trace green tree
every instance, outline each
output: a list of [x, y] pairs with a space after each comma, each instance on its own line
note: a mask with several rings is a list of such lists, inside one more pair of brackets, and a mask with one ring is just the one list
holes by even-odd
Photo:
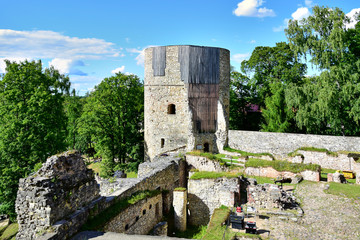
[[137, 169], [137, 165], [143, 160], [143, 109], [144, 105], [143, 100], [144, 95], [143, 85], [137, 76], [133, 75], [126, 75], [118, 72], [116, 75], [103, 80], [87, 98], [81, 118], [80, 134], [90, 134], [92, 142], [94, 142], [97, 153], [103, 157], [103, 174], [110, 176], [115, 169], [123, 169], [125, 168], [133, 170]]
[[[360, 88], [359, 84], [360, 62], [358, 51], [359, 41], [359, 25], [353, 30], [348, 30], [345, 25], [349, 22], [349, 18], [338, 8], [331, 8], [315, 6], [312, 15], [300, 21], [294, 20], [289, 22], [288, 29], [285, 30], [291, 49], [295, 52], [299, 59], [310, 57], [309, 61], [319, 69], [322, 73], [317, 77], [312, 79], [299, 86], [294, 85], [287, 90], [289, 108], [290, 106], [296, 109], [296, 119], [297, 125], [301, 128], [305, 128], [307, 133], [318, 133], [319, 129], [323, 129], [321, 133], [340, 135], [354, 135], [358, 134], [359, 128], [358, 122], [360, 114]], [[314, 97], [309, 100], [309, 96]]]
[[251, 88], [254, 89], [253, 103], [258, 104], [262, 109], [264, 121], [261, 125], [263, 131], [284, 132], [284, 131], [293, 132], [297, 130], [292, 122], [292, 115], [291, 107], [286, 106], [285, 97], [285, 90], [289, 84], [297, 84], [301, 83], [306, 71], [306, 65], [297, 61], [296, 56], [288, 44], [284, 42], [280, 42], [274, 47], [256, 47], [249, 60], [242, 62], [241, 67], [242, 71], [249, 75]]
[[230, 129], [235, 130], [259, 130], [260, 121], [261, 117], [256, 114], [250, 115], [248, 113], [250, 109], [250, 105], [257, 102], [256, 96], [254, 96], [252, 87], [249, 83], [249, 78], [241, 73], [234, 71], [231, 72], [230, 93], [230, 104], [229, 121]]
[[44, 162], [49, 156], [65, 149], [66, 125], [66, 118], [63, 107], [64, 95], [69, 89], [70, 84], [68, 78], [62, 75], [53, 68], [43, 70], [41, 62], [27, 61], [19, 63], [6, 61], [6, 72], [0, 81], [0, 190], [0, 213], [4, 213], [9, 215], [13, 219], [15, 218], [14, 205], [18, 186], [19, 178], [25, 177], [33, 171], [35, 165], [40, 162]]

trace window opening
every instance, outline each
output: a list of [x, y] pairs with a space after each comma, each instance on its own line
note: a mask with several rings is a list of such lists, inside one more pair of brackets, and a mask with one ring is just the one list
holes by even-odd
[[142, 213], [143, 213], [144, 216], [146, 213], [146, 209], [144, 209]]
[[161, 148], [164, 148], [165, 143], [165, 139], [163, 138], [161, 138]]
[[209, 143], [204, 143], [204, 152], [209, 152]]
[[176, 106], [173, 104], [169, 104], [168, 107], [168, 114], [176, 114]]

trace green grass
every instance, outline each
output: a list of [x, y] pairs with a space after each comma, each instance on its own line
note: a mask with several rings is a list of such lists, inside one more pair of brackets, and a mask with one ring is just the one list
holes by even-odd
[[223, 239], [224, 231], [225, 233], [225, 238], [226, 240], [230, 240], [234, 238], [236, 236], [241, 236], [249, 238], [257, 239], [261, 239], [259, 236], [251, 234], [233, 232], [228, 227], [226, 230], [226, 225], [222, 225], [228, 218], [230, 214], [230, 210], [229, 208], [225, 206], [221, 206], [220, 208], [215, 209], [208, 226], [206, 234], [202, 239], [207, 240], [216, 240]]
[[322, 152], [324, 152], [328, 155], [336, 157], [338, 156], [338, 153], [337, 152], [333, 152], [328, 150], [324, 148], [307, 147], [301, 147], [292, 152], [288, 154], [288, 156], [293, 157], [297, 155], [298, 153], [296, 152], [300, 150], [305, 151]]
[[205, 239], [203, 238], [206, 233], [207, 229], [207, 226], [187, 226], [187, 230], [183, 232], [177, 231], [175, 231], [175, 237], [179, 238], [194, 239]]
[[360, 196], [360, 185], [348, 184], [344, 184], [332, 182], [328, 182], [329, 186], [330, 186], [328, 190], [324, 190], [326, 193], [340, 196], [354, 199], [359, 200]]
[[17, 223], [13, 223], [4, 228], [0, 229], [0, 235], [1, 233], [0, 240], [6, 240], [15, 239], [15, 237], [18, 231], [18, 225]]
[[91, 230], [97, 230], [101, 231], [105, 224], [115, 217], [122, 211], [131, 205], [135, 204], [141, 200], [148, 198], [150, 198], [159, 194], [160, 194], [160, 191], [141, 191], [143, 192], [138, 192], [129, 197], [122, 199], [117, 202], [112, 206], [106, 209], [105, 210], [94, 217], [90, 217], [86, 223], [82, 226], [82, 231]]
[[242, 157], [247, 157], [252, 156], [257, 157], [264, 156], [268, 156], [272, 158], [273, 160], [275, 159], [273, 155], [269, 153], [254, 153], [246, 152], [241, 150], [233, 149], [229, 147], [224, 147], [224, 151], [225, 150], [229, 152], [235, 152], [241, 154]]
[[196, 172], [189, 178], [194, 180], [203, 179], [213, 179], [225, 177], [228, 178], [235, 178], [239, 176], [240, 174], [241, 173], [225, 172], [216, 172], [198, 171], [200, 172]]
[[135, 172], [126, 172], [127, 176], [127, 178], [137, 178], [137, 173]]
[[183, 187], [178, 187], [173, 190], [175, 191], [186, 191], [187, 189]]
[[306, 170], [316, 171], [320, 171], [321, 169], [320, 165], [314, 164], [309, 164], [293, 163], [286, 161], [282, 161], [278, 160], [270, 161], [259, 159], [251, 158], [245, 163], [245, 167], [252, 167], [256, 168], [263, 167], [271, 167], [278, 171], [287, 171], [295, 173], [299, 173]]
[[190, 152], [187, 152], [188, 155], [199, 156], [208, 158], [210, 160], [216, 161], [220, 163], [220, 165], [223, 165], [228, 166], [227, 162], [220, 157], [215, 154], [210, 153], [206, 152], [194, 151]]

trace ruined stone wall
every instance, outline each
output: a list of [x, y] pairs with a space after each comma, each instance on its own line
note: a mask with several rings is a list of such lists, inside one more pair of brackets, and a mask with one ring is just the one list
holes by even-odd
[[189, 203], [188, 207], [189, 211], [189, 215], [188, 222], [192, 225], [205, 225], [209, 223], [210, 218], [213, 213], [214, 209], [219, 207], [223, 205], [231, 207], [235, 205], [240, 199], [240, 182], [239, 178], [219, 178], [215, 179], [201, 179], [197, 180], [189, 179], [188, 184], [188, 199]]
[[222, 166], [218, 161], [211, 160], [205, 157], [197, 156], [195, 156], [187, 154], [186, 157], [186, 161], [188, 165], [192, 166], [200, 171], [201, 171], [222, 172], [227, 170], [226, 166]]
[[[224, 146], [227, 142], [229, 103], [230, 58], [229, 51], [225, 49], [193, 46], [168, 46], [164, 47], [153, 47], [145, 50], [145, 78], [144, 82], [145, 98], [145, 151], [147, 159], [151, 160], [159, 154], [181, 148], [185, 148], [189, 151], [193, 150], [198, 146], [203, 146], [208, 142], [210, 150], [216, 152]], [[198, 128], [203, 128], [212, 130], [208, 132], [198, 132]], [[168, 111], [173, 104], [175, 112]], [[204, 121], [198, 126], [199, 121]]]
[[118, 215], [104, 225], [104, 230], [107, 232], [113, 232], [131, 234], [138, 234], [145, 235], [149, 233], [157, 223], [161, 220], [163, 215], [162, 208], [162, 196], [163, 195], [159, 194], [151, 198], [144, 199], [132, 205], [125, 209]]
[[301, 147], [307, 147], [324, 148], [330, 151], [336, 152], [337, 151], [349, 151], [360, 152], [360, 137], [351, 137], [333, 136], [323, 135], [301, 134], [280, 133], [247, 131], [229, 130], [229, 146], [232, 148], [238, 149], [249, 152], [258, 153], [266, 152], [273, 154], [277, 159], [287, 158], [287, 154]]
[[307, 170], [299, 173], [295, 173], [284, 171], [285, 172], [280, 172], [276, 170], [271, 167], [261, 167], [257, 168], [251, 167], [246, 167], [245, 169], [245, 173], [246, 175], [255, 176], [259, 176], [273, 178], [275, 179], [279, 177], [288, 178], [293, 178], [297, 175], [301, 175], [302, 176], [304, 180], [315, 181], [320, 181], [320, 172], [313, 171]]
[[25, 179], [20, 179], [16, 203], [16, 211], [18, 216], [19, 230], [17, 237], [19, 239], [34, 239], [39, 233], [43, 233], [58, 221], [73, 213], [78, 209], [83, 207], [99, 197], [99, 187], [96, 181], [92, 170], [87, 169], [79, 153], [73, 152], [67, 152], [63, 154], [52, 156], [43, 164], [42, 168], [32, 175]]
[[182, 231], [186, 231], [187, 223], [187, 193], [186, 189], [182, 190], [176, 190], [176, 188], [174, 192], [173, 190], [173, 197], [174, 217], [174, 224], [176, 229]]

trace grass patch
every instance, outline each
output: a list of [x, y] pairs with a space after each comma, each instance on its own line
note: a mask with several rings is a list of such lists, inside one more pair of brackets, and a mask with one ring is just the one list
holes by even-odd
[[299, 153], [296, 152], [300, 150], [305, 151], [320, 152], [324, 152], [328, 155], [336, 157], [338, 156], [338, 153], [337, 152], [333, 152], [328, 150], [324, 148], [307, 147], [301, 147], [295, 150], [295, 151], [288, 154], [288, 156], [292, 157], [295, 156]]
[[131, 205], [132, 205], [144, 199], [153, 197], [161, 193], [160, 191], [141, 191], [143, 192], [138, 192], [129, 197], [122, 199], [117, 202], [112, 206], [106, 209], [105, 210], [94, 217], [90, 217], [88, 221], [82, 226], [82, 231], [91, 230], [96, 230], [101, 231], [105, 224], [115, 217], [122, 211]]
[[263, 184], [267, 183], [274, 184], [274, 180], [275, 179], [266, 177], [258, 176], [252, 176], [246, 175], [243, 177], [249, 178], [253, 178], [257, 180], [257, 184]]
[[240, 150], [229, 148], [231, 147], [224, 147], [224, 151], [225, 150], [229, 152], [234, 152], [238, 153], [243, 157], [247, 157], [252, 156], [257, 157], [264, 156], [268, 156], [272, 158], [273, 160], [275, 159], [273, 155], [269, 153], [252, 153]]
[[183, 191], [183, 192], [187, 190], [186, 188], [182, 187], [178, 187], [173, 190], [175, 191]]
[[3, 230], [2, 228], [0, 234], [1, 232], [0, 240], [6, 240], [15, 239], [15, 237], [18, 231], [18, 225], [17, 223], [13, 223], [9, 225], [5, 228]]
[[94, 162], [87, 166], [89, 169], [91, 169], [96, 173], [100, 175], [101, 175], [101, 162], [96, 162], [94, 163]]
[[137, 173], [135, 172], [126, 172], [127, 176], [127, 178], [137, 178]]
[[203, 179], [213, 179], [225, 177], [228, 178], [235, 178], [241, 175], [239, 174], [241, 173], [231, 172], [215, 172], [199, 171], [201, 172], [196, 172], [189, 178], [194, 180]]
[[286, 161], [282, 161], [278, 160], [270, 161], [259, 159], [251, 158], [245, 163], [245, 167], [252, 167], [256, 168], [263, 167], [271, 167], [278, 171], [287, 171], [295, 173], [299, 173], [306, 170], [316, 171], [320, 171], [321, 169], [320, 165], [314, 164], [309, 164], [293, 163]]
[[205, 239], [203, 238], [206, 233], [207, 229], [207, 226], [187, 226], [187, 230], [183, 232], [177, 231], [175, 231], [175, 235], [174, 236], [178, 238], [195, 239]]
[[[216, 161], [220, 163], [220, 165], [223, 165], [228, 166], [227, 162], [226, 161], [222, 159], [223, 158], [216, 155], [218, 154], [212, 154], [212, 153], [196, 151], [191, 151], [193, 152], [187, 152], [188, 155], [197, 156], [205, 157], [209, 159], [210, 160]], [[224, 157], [226, 156], [223, 153]]]
[[326, 193], [340, 196], [354, 199], [359, 200], [360, 198], [360, 185], [346, 184], [337, 183], [333, 182], [328, 182], [329, 186], [330, 186], [328, 190], [324, 190]]

